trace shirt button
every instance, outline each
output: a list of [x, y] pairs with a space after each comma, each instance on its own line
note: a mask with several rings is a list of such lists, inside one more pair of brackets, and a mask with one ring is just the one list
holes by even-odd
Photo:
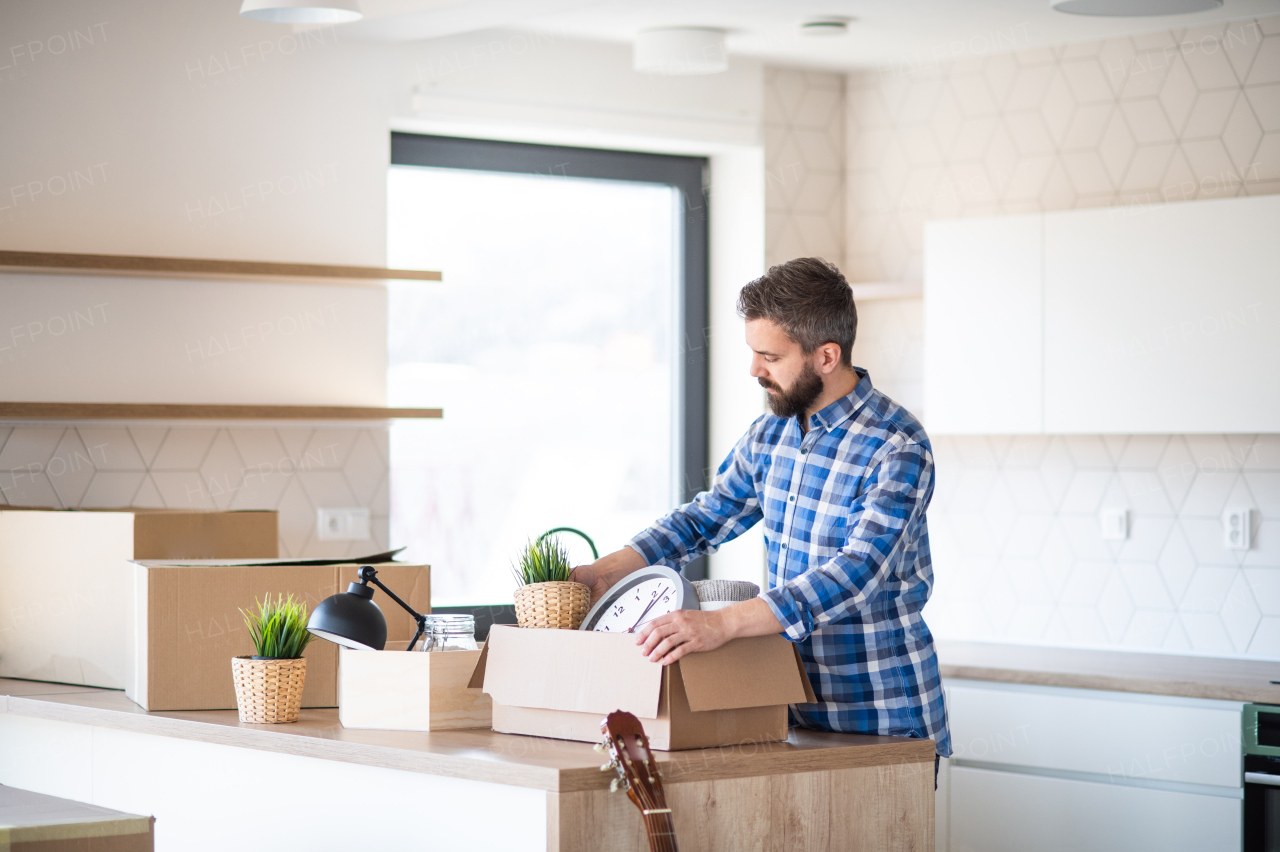
[[795, 498], [793, 494], [792, 496], [789, 496], [789, 500], [790, 502], [794, 502]]
[[806, 455], [807, 453], [807, 449], [801, 449], [800, 452], [801, 455]]
[[781, 549], [786, 549], [787, 547], [788, 546], [784, 543], [780, 545]]

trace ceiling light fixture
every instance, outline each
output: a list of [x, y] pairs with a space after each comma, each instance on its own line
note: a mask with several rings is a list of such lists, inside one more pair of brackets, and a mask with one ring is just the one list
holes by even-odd
[[724, 30], [686, 27], [644, 30], [637, 34], [633, 54], [633, 66], [636, 71], [649, 74], [677, 76], [707, 75], [727, 71], [728, 62]]
[[298, 24], [335, 24], [352, 22], [363, 18], [357, 0], [243, 0], [240, 12], [241, 17], [273, 23]]
[[1140, 17], [1174, 15], [1215, 10], [1223, 6], [1223, 0], [1050, 0], [1051, 7], [1058, 11], [1070, 14], [1111, 17]]
[[800, 34], [805, 36], [822, 37], [838, 36], [845, 35], [848, 30], [848, 24], [852, 19], [840, 17], [829, 17], [807, 20], [800, 25]]

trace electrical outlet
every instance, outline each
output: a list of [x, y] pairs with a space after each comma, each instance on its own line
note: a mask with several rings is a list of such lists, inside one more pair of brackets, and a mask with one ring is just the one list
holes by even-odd
[[1103, 540], [1112, 541], [1122, 541], [1127, 540], [1129, 532], [1129, 514], [1127, 509], [1119, 508], [1103, 508], [1099, 514], [1099, 518]]
[[323, 541], [362, 541], [372, 538], [370, 510], [366, 508], [319, 508], [317, 512], [317, 539]]
[[1226, 550], [1249, 550], [1251, 546], [1251, 508], [1226, 508], [1222, 514], [1223, 532], [1223, 545]]

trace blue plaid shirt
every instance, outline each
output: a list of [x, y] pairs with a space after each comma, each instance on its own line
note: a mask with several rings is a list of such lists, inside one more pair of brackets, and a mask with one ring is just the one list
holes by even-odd
[[934, 488], [932, 447], [920, 423], [907, 411], [874, 388], [866, 371], [856, 367], [861, 378], [853, 392], [812, 415], [808, 432], [802, 435], [798, 419], [765, 414], [755, 421], [720, 467], [710, 489], [663, 518], [629, 542], [649, 563], [677, 568], [738, 536], [764, 518], [770, 587], [761, 595], [798, 647], [819, 702], [791, 706], [794, 721], [800, 726], [829, 730], [934, 739], [938, 755], [951, 755], [946, 712], [933, 639], [920, 614], [934, 583], [925, 515]]

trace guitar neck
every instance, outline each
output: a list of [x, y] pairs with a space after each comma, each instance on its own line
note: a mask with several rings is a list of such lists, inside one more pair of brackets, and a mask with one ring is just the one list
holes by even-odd
[[650, 852], [678, 852], [672, 817], [670, 812], [642, 814], [649, 844]]

